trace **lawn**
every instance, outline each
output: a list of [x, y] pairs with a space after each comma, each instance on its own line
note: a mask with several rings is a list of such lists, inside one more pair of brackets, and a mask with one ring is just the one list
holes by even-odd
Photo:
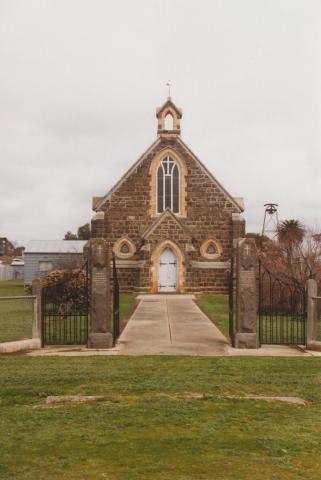
[[[321, 479], [321, 358], [267, 358], [123, 357], [67, 357], [33, 358], [32, 357], [0, 357], [0, 480], [94, 480], [99, 479], [122, 480], [273, 480]], [[105, 395], [101, 401], [84, 404], [63, 404], [53, 407], [45, 406], [46, 395], [64, 395], [68, 394]], [[300, 397], [308, 401], [306, 407], [238, 398], [248, 394], [289, 395]]]
[[[32, 337], [32, 313], [33, 307], [31, 299], [20, 299], [16, 300], [0, 300], [0, 342], [5, 342], [10, 341], [27, 339]], [[17, 296], [26, 295], [22, 281], [0, 281], [0, 296]]]
[[[32, 334], [32, 300], [28, 299], [22, 299], [18, 300], [0, 300], [0, 342], [4, 342], [31, 338]], [[135, 295], [128, 293], [122, 293], [120, 296], [120, 312], [121, 330], [124, 328], [129, 318], [137, 303]], [[0, 296], [15, 296], [26, 295], [22, 281], [0, 281]]]
[[123, 331], [138, 302], [135, 295], [131, 293], [121, 293], [120, 296], [120, 321], [121, 331]]
[[202, 295], [197, 298], [196, 302], [202, 310], [213, 322], [221, 331], [227, 338], [229, 334], [229, 324], [228, 295], [213, 295], [205, 294], [207, 295]]

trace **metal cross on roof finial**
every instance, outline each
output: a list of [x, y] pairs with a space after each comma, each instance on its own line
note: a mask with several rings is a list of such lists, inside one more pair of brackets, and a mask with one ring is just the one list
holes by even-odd
[[168, 88], [168, 96], [170, 99], [171, 95], [171, 89], [172, 85], [170, 80], [169, 79], [167, 83], [166, 84], [166, 85]]

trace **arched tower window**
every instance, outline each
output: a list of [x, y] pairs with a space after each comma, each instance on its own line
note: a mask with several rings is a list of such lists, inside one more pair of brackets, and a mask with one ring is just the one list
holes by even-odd
[[171, 209], [175, 213], [179, 213], [179, 172], [178, 167], [174, 160], [170, 156], [166, 156], [162, 161], [158, 168], [157, 173], [157, 212], [161, 213], [167, 208]]

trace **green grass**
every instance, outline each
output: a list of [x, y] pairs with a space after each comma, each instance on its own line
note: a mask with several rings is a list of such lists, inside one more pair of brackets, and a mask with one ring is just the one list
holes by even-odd
[[138, 302], [136, 297], [134, 294], [130, 293], [121, 293], [120, 296], [120, 318], [121, 332], [124, 329]]
[[[10, 341], [27, 339], [32, 337], [32, 311], [33, 307], [31, 299], [19, 299], [15, 300], [0, 300], [0, 342], [5, 342]], [[22, 281], [0, 281], [0, 296], [17, 296], [26, 295]]]
[[[20, 357], [1, 357], [0, 365], [0, 480], [94, 480], [99, 479], [122, 480], [273, 480], [320, 479], [321, 465], [321, 358], [266, 358], [226, 357], [222, 358], [168, 357], [52, 357], [42, 358]], [[45, 396], [66, 394], [106, 395], [104, 399], [95, 403], [49, 407], [45, 405]], [[305, 406], [299, 406], [228, 397], [251, 394], [300, 396], [310, 402]], [[197, 392], [203, 394], [203, 398], [196, 398], [190, 395]]]
[[213, 322], [221, 331], [228, 338], [229, 327], [228, 320], [229, 320], [228, 309], [228, 295], [211, 295], [207, 294], [201, 296], [197, 298], [196, 302], [202, 310]]

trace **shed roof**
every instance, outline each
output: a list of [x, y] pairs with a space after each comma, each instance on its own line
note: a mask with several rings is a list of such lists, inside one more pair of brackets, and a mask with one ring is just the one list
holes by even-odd
[[11, 261], [11, 266], [23, 266], [24, 264], [24, 260], [21, 258], [14, 258], [12, 262]]
[[27, 244], [24, 254], [33, 253], [82, 253], [84, 247], [87, 242], [86, 240], [30, 240]]

